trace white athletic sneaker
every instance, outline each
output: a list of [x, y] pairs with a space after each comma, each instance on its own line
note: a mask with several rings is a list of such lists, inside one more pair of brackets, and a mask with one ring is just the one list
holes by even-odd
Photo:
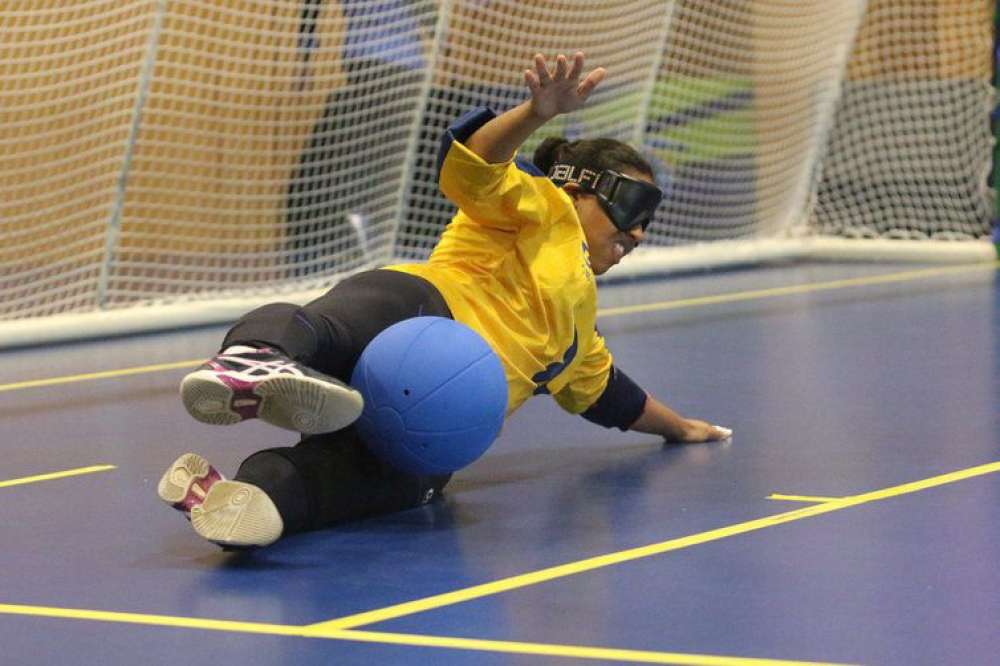
[[198, 535], [223, 547], [267, 546], [277, 540], [283, 532], [283, 521], [273, 502], [260, 488], [248, 483], [227, 480], [203, 457], [194, 453], [186, 453], [175, 460], [162, 476], [157, 488], [160, 498], [187, 517]]
[[195, 419], [208, 424], [227, 425], [258, 417], [272, 425], [306, 434], [316, 434], [340, 430], [357, 420], [365, 404], [360, 393], [343, 382], [303, 366], [274, 349], [233, 346], [208, 361], [182, 380], [180, 391], [185, 408]]
[[266, 546], [278, 540], [283, 532], [283, 521], [275, 505], [263, 490], [251, 484], [237, 481], [219, 481], [212, 486], [201, 504], [192, 507], [190, 514], [192, 526], [197, 534], [205, 539], [224, 547]]

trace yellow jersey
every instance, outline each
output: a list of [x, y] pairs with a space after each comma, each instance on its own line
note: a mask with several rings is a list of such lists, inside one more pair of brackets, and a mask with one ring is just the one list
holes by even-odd
[[456, 320], [470, 326], [490, 344], [503, 363], [509, 389], [507, 415], [512, 413], [533, 395], [550, 393], [562, 408], [572, 413], [583, 413], [600, 398], [608, 384], [613, 359], [595, 325], [597, 307], [596, 284], [581, 223], [570, 197], [534, 166], [518, 158], [505, 163], [489, 164], [461, 143], [494, 115], [487, 110], [468, 114], [448, 132], [439, 160], [441, 191], [459, 208], [426, 263], [393, 265], [385, 268], [417, 275], [431, 282], [441, 293]]

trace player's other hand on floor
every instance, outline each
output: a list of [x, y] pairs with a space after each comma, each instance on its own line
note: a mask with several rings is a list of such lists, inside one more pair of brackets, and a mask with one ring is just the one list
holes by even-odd
[[731, 439], [733, 432], [731, 429], [711, 424], [707, 422], [695, 419], [685, 419], [684, 429], [675, 437], [671, 437], [665, 438], [665, 443], [672, 444], [680, 444], [701, 443], [717, 441], [723, 441]]

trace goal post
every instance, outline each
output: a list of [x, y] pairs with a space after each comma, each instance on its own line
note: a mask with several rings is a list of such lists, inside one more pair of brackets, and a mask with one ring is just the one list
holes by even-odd
[[505, 110], [526, 97], [520, 74], [534, 53], [585, 51], [589, 64], [605, 66], [610, 74], [583, 111], [556, 119], [523, 147], [527, 155], [544, 135], [610, 136], [634, 143], [653, 161], [668, 194], [642, 248], [612, 273], [620, 276], [693, 270], [787, 259], [985, 261], [996, 257], [996, 196], [989, 178], [993, 163], [994, 0], [620, 0], [617, 4], [590, 0], [290, 0], [12, 0], [0, 6], [0, 347], [229, 321], [255, 305], [275, 300], [305, 301], [348, 274], [393, 262], [425, 260], [454, 211], [435, 185], [437, 140], [450, 121], [475, 105]]
[[995, 4], [993, 34], [994, 35], [993, 66], [994, 75], [993, 80], [996, 96], [996, 100], [992, 117], [992, 123], [994, 136], [992, 182], [995, 194], [995, 212], [993, 220], [993, 231], [992, 240], [997, 250], [997, 255], [1000, 256], [1000, 0], [996, 0]]

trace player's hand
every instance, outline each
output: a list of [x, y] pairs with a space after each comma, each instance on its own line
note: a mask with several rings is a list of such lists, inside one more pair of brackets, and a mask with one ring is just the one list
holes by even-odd
[[571, 62], [562, 54], [557, 56], [554, 70], [549, 68], [543, 55], [538, 53], [534, 59], [535, 68], [525, 70], [524, 77], [532, 95], [531, 105], [533, 113], [541, 119], [548, 120], [557, 115], [581, 109], [589, 96], [606, 75], [605, 68], [596, 68], [581, 81], [580, 77], [584, 66], [584, 54], [578, 51], [573, 57]]
[[731, 438], [733, 433], [731, 429], [726, 428], [710, 424], [704, 421], [693, 419], [686, 419], [684, 430], [679, 439], [671, 441], [675, 443], [699, 443], [715, 441], [722, 441]]

